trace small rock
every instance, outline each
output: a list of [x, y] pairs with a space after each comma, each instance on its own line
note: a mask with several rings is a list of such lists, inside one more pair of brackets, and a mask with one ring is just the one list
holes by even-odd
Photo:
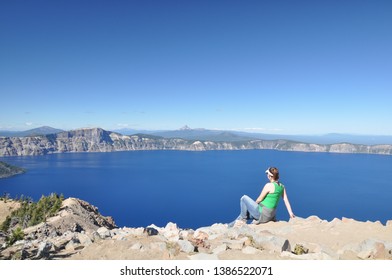
[[170, 222], [165, 226], [165, 230], [168, 231], [178, 231], [178, 229], [177, 224]]
[[146, 227], [151, 227], [156, 229], [157, 231], [158, 229], [158, 233], [159, 232], [163, 229], [159, 227], [154, 224], [152, 224]]
[[120, 229], [114, 229], [110, 230], [110, 233], [113, 240], [127, 240], [126, 236], [128, 233]]
[[152, 242], [151, 244], [150, 242], [149, 249], [154, 250], [161, 251], [165, 251], [169, 248], [167, 248], [167, 244], [164, 242]]
[[259, 253], [259, 250], [251, 246], [247, 246], [242, 249], [242, 253], [252, 255], [257, 253], [258, 251]]
[[226, 225], [219, 223], [215, 223], [217, 224], [213, 224], [210, 228], [211, 232], [214, 234], [222, 235], [223, 234], [227, 231], [227, 225]]
[[133, 228], [123, 227], [123, 228], [119, 230], [119, 234], [121, 234], [125, 236], [131, 235], [132, 236], [142, 236], [146, 234], [145, 230], [147, 229], [142, 227], [137, 228]]
[[183, 230], [179, 232], [179, 238], [183, 240], [188, 239], [189, 233], [187, 230]]
[[92, 233], [92, 239], [94, 242], [97, 241], [102, 240], [101, 236], [100, 236], [96, 231]]
[[101, 227], [97, 229], [97, 232], [100, 237], [100, 238], [104, 239], [112, 237], [111, 236], [110, 230], [104, 227]]
[[195, 247], [192, 244], [192, 243], [187, 240], [178, 240], [177, 243], [179, 245], [180, 249], [180, 251], [184, 252], [188, 254], [193, 253], [195, 251]]
[[24, 246], [26, 242], [25, 240], [20, 240], [16, 241], [13, 245], [14, 246]]
[[178, 255], [180, 251], [180, 245], [176, 242], [167, 242], [166, 245], [166, 249], [169, 254], [169, 257], [172, 257]]
[[239, 236], [240, 235], [239, 228], [231, 228], [227, 230], [225, 235], [226, 235], [227, 238], [233, 239], [237, 239]]
[[149, 236], [159, 235], [157, 234], [159, 234], [158, 230], [152, 227], [148, 227], [144, 229], [144, 233], [145, 233]]
[[208, 235], [212, 234], [211, 230], [210, 232], [210, 227], [203, 227], [196, 229], [196, 231], [194, 233], [194, 237], [198, 236], [200, 233], [204, 233]]
[[65, 248], [66, 250], [71, 251], [75, 251], [83, 249], [84, 247], [79, 241], [78, 239], [73, 239], [69, 242], [68, 242]]
[[307, 219], [306, 217], [306, 221], [315, 222], [321, 223], [322, 221], [318, 216], [312, 215], [313, 216], [309, 216]]
[[176, 224], [169, 222], [164, 229], [163, 234], [163, 235], [167, 240], [171, 242], [175, 242], [179, 240], [180, 239], [179, 234], [179, 230]]
[[36, 254], [35, 258], [40, 259], [44, 258], [45, 259], [49, 257], [49, 253], [52, 248], [52, 244], [53, 243], [44, 241], [39, 244], [37, 255]]
[[256, 248], [264, 249], [267, 250], [275, 252], [291, 251], [291, 246], [289, 240], [276, 236], [255, 236], [253, 239]]
[[74, 223], [71, 227], [70, 231], [71, 230], [73, 232], [79, 232], [79, 233], [83, 231], [82, 225], [81, 227], [78, 223]]
[[201, 240], [205, 240], [209, 238], [209, 234], [203, 231], [196, 231], [194, 235], [194, 239]]
[[81, 233], [77, 233], [77, 235], [76, 236], [79, 241], [79, 243], [83, 246], [88, 246], [92, 244], [92, 241], [88, 235]]
[[180, 239], [179, 234], [178, 232], [170, 231], [168, 232], [164, 232], [163, 236], [170, 242], [175, 242], [179, 240]]
[[342, 222], [345, 223], [350, 223], [355, 222], [355, 220], [351, 218], [342, 217]]
[[214, 249], [213, 249], [212, 253], [217, 255], [227, 250], [228, 248], [226, 244], [222, 244], [218, 246]]
[[139, 242], [138, 242], [134, 244], [129, 248], [132, 250], [139, 250], [143, 248], [143, 245]]

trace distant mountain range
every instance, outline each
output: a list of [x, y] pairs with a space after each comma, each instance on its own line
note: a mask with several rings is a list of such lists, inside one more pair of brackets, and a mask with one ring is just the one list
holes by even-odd
[[323, 144], [346, 143], [370, 145], [383, 144], [392, 144], [392, 135], [358, 135], [333, 133], [321, 135], [287, 135], [277, 134], [255, 133], [227, 130], [210, 130], [202, 128], [191, 129], [190, 127], [185, 126], [177, 130], [156, 131], [138, 130], [113, 130], [116, 132], [126, 135], [143, 134], [159, 136], [166, 138], [178, 138], [190, 140], [211, 141], [238, 141], [261, 140], [288, 140], [309, 143]]
[[[347, 143], [369, 145], [388, 144], [392, 144], [392, 136], [384, 135], [358, 135], [333, 133], [322, 135], [286, 135], [278, 134], [252, 133], [239, 131], [223, 130], [212, 130], [201, 128], [193, 129], [187, 126], [185, 126], [177, 130], [147, 130], [125, 129], [111, 130], [114, 132], [124, 135], [134, 135], [138, 134], [149, 135], [156, 137], [161, 137], [169, 139], [174, 138], [178, 139], [223, 142], [232, 142], [258, 140], [287, 140], [307, 143], [322, 144]], [[63, 132], [63, 130], [54, 128], [48, 126], [45, 126], [25, 131], [0, 131], [0, 137], [21, 137], [47, 135]]]
[[0, 131], [0, 136], [7, 137], [19, 137], [36, 136], [52, 134], [58, 133], [63, 131], [64, 130], [54, 128], [47, 126], [44, 126], [40, 127], [24, 131]]
[[[104, 130], [100, 128], [90, 128], [67, 131], [64, 131], [53, 134], [35, 136], [19, 137], [0, 137], [0, 157], [5, 156], [27, 156], [42, 155], [56, 153], [79, 152], [107, 152], [124, 151], [147, 150], [172, 150], [195, 151], [220, 150], [240, 150], [263, 149], [286, 151], [315, 152], [346, 153], [379, 154], [388, 155], [392, 155], [392, 145], [385, 144], [381, 145], [370, 145], [346, 143], [326, 144], [308, 143], [283, 139], [267, 140], [255, 139], [245, 140], [234, 133], [221, 132], [217, 133], [214, 131], [209, 134], [203, 129], [204, 137], [209, 139], [213, 138], [219, 140], [195, 140], [185, 139], [185, 136], [196, 137], [202, 137], [193, 130], [189, 129], [183, 129], [175, 135], [180, 136], [180, 132], [191, 134], [183, 134], [181, 139], [180, 137], [169, 138], [157, 135], [135, 134], [130, 136]], [[231, 139], [224, 142], [223, 139]]]

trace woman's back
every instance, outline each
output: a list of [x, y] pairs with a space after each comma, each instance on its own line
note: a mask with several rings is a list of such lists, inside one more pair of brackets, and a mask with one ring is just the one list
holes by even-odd
[[267, 194], [261, 203], [264, 206], [268, 208], [276, 208], [281, 197], [284, 189], [284, 185], [280, 183], [276, 182], [272, 182], [274, 189], [274, 191]]

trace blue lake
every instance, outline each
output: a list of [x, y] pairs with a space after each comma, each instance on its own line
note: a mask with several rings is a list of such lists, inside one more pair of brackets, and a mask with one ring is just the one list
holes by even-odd
[[[246, 151], [217, 151], [197, 152], [175, 151], [147, 151], [100, 153], [75, 153], [30, 157], [18, 157], [0, 158], [0, 160], [28, 169], [27, 173], [6, 179], [0, 180], [0, 194], [7, 192], [13, 197], [23, 194], [37, 200], [43, 195], [47, 195], [53, 192], [62, 193], [66, 197], [77, 197], [87, 201], [98, 207], [101, 214], [114, 217], [118, 226], [143, 227], [152, 224], [164, 226], [170, 221], [177, 223], [182, 228], [196, 228], [217, 223], [231, 222], [239, 214], [239, 199], [244, 193], [256, 199], [267, 180], [264, 172], [268, 166], [277, 166], [280, 170], [281, 182], [285, 184], [294, 213], [301, 217], [316, 215], [323, 219], [331, 220], [335, 217], [348, 217], [363, 221], [369, 220], [385, 222], [392, 219], [392, 157], [375, 155], [314, 153], [285, 152], [265, 150], [248, 150]], [[278, 219], [285, 220], [289, 218], [282, 200], [278, 212]]]

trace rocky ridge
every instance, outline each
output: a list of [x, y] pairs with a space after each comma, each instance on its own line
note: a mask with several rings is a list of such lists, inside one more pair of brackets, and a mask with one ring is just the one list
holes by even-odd
[[[226, 224], [217, 224], [196, 229], [182, 229], [173, 223], [168, 223], [165, 227], [149, 226], [145, 228], [116, 227], [113, 219], [100, 215], [97, 208], [84, 201], [73, 198], [69, 198], [64, 201], [57, 215], [38, 225], [24, 229], [25, 237], [11, 246], [7, 246], [5, 241], [6, 233], [0, 231], [0, 259], [89, 259], [93, 260], [156, 259], [180, 259], [189, 260], [205, 259], [304, 259], [308, 260], [341, 259], [392, 259], [392, 220], [385, 225], [378, 222], [361, 222], [346, 218], [327, 221], [314, 216], [292, 219], [288, 222], [281, 221], [258, 225], [238, 223], [230, 229]], [[8, 209], [7, 202], [0, 201], [0, 209]]]
[[296, 142], [287, 140], [260, 140], [238, 141], [227, 142], [223, 141], [211, 141], [189, 140], [177, 138], [164, 138], [155, 136], [139, 134], [128, 136], [108, 131], [98, 128], [91, 129], [81, 129], [40, 136], [22, 137], [0, 137], [0, 157], [9, 156], [23, 156], [42, 155], [55, 153], [78, 152], [105, 152], [124, 151], [147, 150], [179, 150], [196, 151], [219, 150], [237, 150], [260, 149], [268, 149], [286, 151], [315, 152], [348, 153], [356, 153], [375, 154], [392, 155], [392, 145], [362, 145], [346, 143], [328, 144], [316, 144]]

